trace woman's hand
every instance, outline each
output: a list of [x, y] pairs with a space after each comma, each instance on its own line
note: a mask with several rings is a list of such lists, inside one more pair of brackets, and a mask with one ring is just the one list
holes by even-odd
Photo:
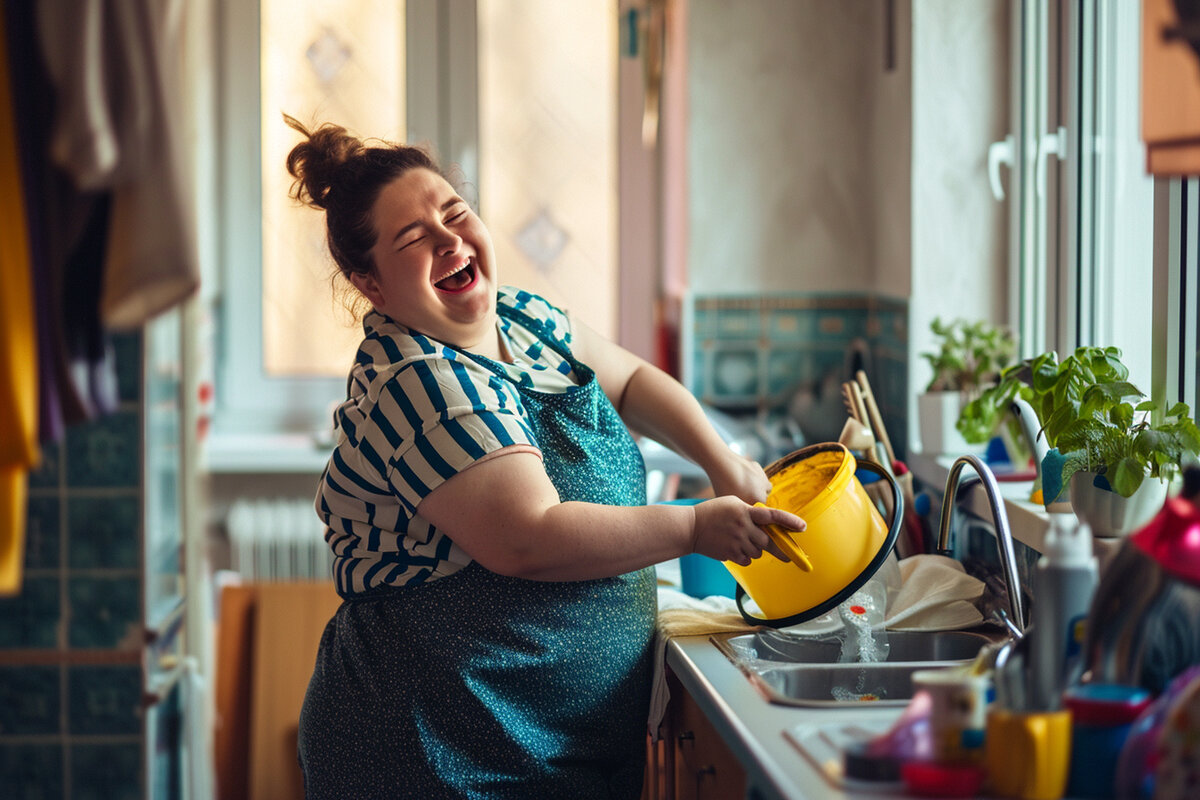
[[750, 504], [764, 501], [771, 489], [771, 484], [762, 467], [754, 461], [726, 448], [718, 462], [708, 467], [707, 473], [716, 497], [732, 495]]
[[732, 496], [722, 496], [694, 506], [695, 516], [693, 551], [723, 561], [728, 560], [745, 567], [766, 551], [783, 561], [789, 561], [761, 526], [773, 524], [795, 531], [803, 531], [807, 525], [801, 518], [782, 510], [763, 506], [752, 506]]

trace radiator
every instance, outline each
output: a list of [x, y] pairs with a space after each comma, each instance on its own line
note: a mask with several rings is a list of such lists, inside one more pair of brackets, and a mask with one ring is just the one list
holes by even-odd
[[226, 522], [231, 548], [231, 569], [247, 581], [296, 581], [327, 580], [331, 578], [332, 554], [324, 540], [324, 526], [315, 513], [311, 499], [238, 499], [230, 507]]

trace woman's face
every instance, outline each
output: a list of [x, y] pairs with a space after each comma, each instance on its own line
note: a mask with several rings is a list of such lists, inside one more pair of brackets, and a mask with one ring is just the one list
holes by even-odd
[[494, 343], [496, 288], [493, 245], [486, 227], [448, 182], [432, 171], [418, 168], [410, 170], [384, 187], [374, 205], [373, 214], [378, 237], [372, 252], [376, 268], [373, 275], [352, 275], [351, 282], [371, 301], [375, 309], [414, 330], [456, 347], [486, 350]]

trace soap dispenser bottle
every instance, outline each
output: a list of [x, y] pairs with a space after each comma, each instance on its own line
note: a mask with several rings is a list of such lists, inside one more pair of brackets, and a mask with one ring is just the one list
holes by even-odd
[[1081, 663], [1089, 610], [1098, 581], [1097, 561], [1093, 553], [1091, 529], [1070, 513], [1051, 513], [1042, 555], [1035, 568], [1030, 637], [1030, 709], [1056, 710], [1062, 707], [1063, 692], [1074, 676], [1068, 673], [1072, 665]]

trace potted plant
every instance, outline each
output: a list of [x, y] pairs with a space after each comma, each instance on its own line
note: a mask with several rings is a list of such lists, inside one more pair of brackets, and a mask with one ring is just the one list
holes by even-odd
[[1179, 472], [1182, 461], [1200, 452], [1200, 430], [1192, 420], [1187, 403], [1177, 403], [1169, 407], [1161, 400], [1149, 399], [1130, 382], [1119, 348], [1084, 346], [1060, 362], [1055, 352], [1044, 353], [1004, 371], [999, 382], [965, 406], [957, 427], [968, 442], [986, 440], [1018, 396], [1028, 400], [1041, 424], [1040, 432], [1051, 450], [1042, 464], [1043, 499], [1048, 504], [1067, 492], [1076, 515], [1090, 524], [1096, 535], [1120, 535], [1142, 526], [1162, 505], [1170, 479]]
[[931, 324], [931, 329], [938, 342], [937, 349], [920, 354], [931, 366], [933, 375], [924, 392], [918, 396], [918, 411], [922, 449], [927, 453], [965, 452], [975, 449], [963, 438], [955, 426], [964, 406], [985, 388], [995, 383], [1001, 372], [1015, 357], [1016, 344], [1013, 335], [1006, 328], [982, 321], [953, 320], [947, 323], [936, 317]]

